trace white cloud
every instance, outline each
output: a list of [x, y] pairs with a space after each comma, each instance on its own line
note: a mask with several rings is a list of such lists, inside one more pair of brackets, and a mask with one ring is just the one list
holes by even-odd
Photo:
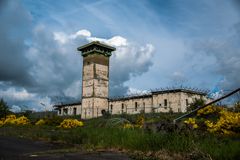
[[80, 30], [74, 34], [70, 35], [70, 38], [74, 39], [78, 37], [90, 37], [91, 36], [91, 32], [85, 29], [81, 30]]
[[87, 38], [88, 42], [97, 41], [104, 43], [106, 43], [107, 39], [95, 37], [89, 37]]
[[35, 103], [39, 104], [41, 104], [37, 106], [39, 106], [38, 110], [43, 111], [47, 110], [48, 111], [53, 109], [52, 106], [51, 102], [51, 98], [50, 98], [46, 96], [44, 97], [39, 97], [38, 100], [37, 98]]
[[80, 96], [81, 92], [81, 82], [82, 81], [78, 80], [74, 82], [68, 87], [68, 88], [64, 90], [64, 94], [67, 96], [75, 98]]
[[53, 33], [54, 37], [54, 40], [58, 41], [58, 42], [63, 44], [67, 43], [69, 38], [65, 33], [61, 32], [55, 32]]
[[129, 86], [127, 93], [127, 95], [137, 94], [140, 95], [150, 93], [146, 90], [142, 90], [130, 87]]
[[35, 81], [35, 85], [33, 88], [29, 88], [18, 90], [11, 88], [4, 92], [1, 93], [15, 104], [18, 104], [18, 106], [25, 105], [38, 111], [47, 109], [51, 111], [52, 107], [53, 97], [61, 97], [60, 101], [64, 103], [80, 100], [81, 92], [81, 66], [81, 56], [76, 53], [76, 48], [94, 40], [97, 40], [117, 48], [116, 52], [114, 52], [111, 58], [111, 79], [110, 88], [115, 95], [124, 94], [127, 92], [128, 86], [124, 86], [124, 83], [129, 80], [131, 76], [136, 76], [146, 72], [151, 64], [151, 59], [153, 54], [154, 48], [152, 44], [148, 44], [142, 45], [129, 42], [126, 38], [119, 36], [113, 36], [108, 39], [95, 37], [91, 36], [91, 32], [85, 29], [68, 35], [66, 32], [58, 32], [49, 30], [46, 26], [41, 25], [36, 27], [33, 37], [33, 41], [27, 52], [27, 56], [29, 61], [33, 62], [33, 67], [30, 68], [31, 74]]
[[53, 32], [53, 34], [54, 40], [55, 40], [60, 43], [62, 44], [66, 44], [67, 43], [71, 40], [73, 40], [79, 38], [84, 38], [89, 37], [91, 36], [91, 32], [85, 29], [81, 30], [80, 30], [75, 33], [69, 35], [63, 32]]
[[109, 39], [100, 38], [94, 37], [89, 37], [86, 39], [90, 42], [94, 41], [98, 41], [109, 45], [117, 47], [124, 46], [128, 45], [127, 39], [123, 37], [119, 36], [115, 36]]
[[124, 46], [128, 45], [127, 39], [123, 37], [119, 36], [115, 36], [109, 39], [101, 38], [97, 37], [93, 37], [91, 36], [91, 32], [85, 29], [81, 29], [83, 30], [80, 30], [75, 33], [68, 35], [66, 33], [62, 32], [53, 32], [53, 36], [55, 41], [57, 41], [62, 44], [65, 44], [72, 40], [74, 40], [78, 38], [86, 39], [88, 42], [97, 41], [110, 45], [117, 47]]
[[141, 47], [140, 50], [139, 54], [140, 53], [137, 63], [138, 62], [139, 64], [143, 64], [147, 61], [145, 60], [149, 60], [151, 59], [153, 55], [154, 47], [152, 44], [146, 44], [146, 45]]
[[15, 105], [13, 105], [10, 110], [11, 111], [15, 113], [22, 111], [21, 110], [21, 108], [19, 106]]
[[127, 39], [124, 38], [120, 36], [115, 36], [111, 38], [105, 41], [107, 42], [104, 42], [110, 45], [116, 46], [117, 47], [124, 46], [128, 45]]
[[210, 97], [214, 99], [217, 99], [223, 96], [224, 94], [223, 90], [218, 90], [220, 91], [217, 91], [213, 93], [210, 94]]
[[183, 72], [179, 71], [177, 71], [173, 72], [173, 73], [170, 78], [171, 78], [172, 82], [173, 80], [173, 85], [177, 86], [180, 85], [185, 85], [186, 81], [187, 83], [187, 78]]
[[8, 102], [15, 103], [17, 103], [16, 104], [13, 104], [11, 108], [11, 111], [15, 112], [19, 112], [23, 110], [28, 110], [28, 109], [32, 110], [34, 106], [36, 111], [48, 110], [52, 110], [51, 98], [47, 96], [45, 96], [43, 97], [35, 93], [29, 93], [26, 89], [22, 88], [23, 89], [17, 89], [13, 87], [11, 87], [6, 90], [0, 90], [0, 97], [1, 97]]
[[16, 90], [15, 88], [11, 87], [6, 90], [1, 90], [0, 93], [0, 97], [4, 97], [4, 98], [17, 100], [21, 101], [30, 99], [35, 97], [35, 94], [29, 93], [28, 93], [26, 89]]

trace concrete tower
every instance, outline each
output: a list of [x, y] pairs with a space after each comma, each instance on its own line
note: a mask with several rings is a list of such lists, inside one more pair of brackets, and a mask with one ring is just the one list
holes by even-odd
[[102, 114], [102, 110], [108, 111], [108, 107], [109, 84], [109, 57], [111, 56], [111, 52], [116, 50], [115, 48], [101, 43], [97, 41], [95, 41], [78, 48], [79, 49], [77, 50], [82, 52], [83, 60], [82, 83], [82, 101], [81, 118], [86, 119], [101, 116]]

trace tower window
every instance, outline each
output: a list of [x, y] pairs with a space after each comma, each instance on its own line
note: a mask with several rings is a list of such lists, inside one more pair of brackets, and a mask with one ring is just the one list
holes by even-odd
[[124, 104], [122, 102], [122, 114], [124, 111]]
[[143, 112], [145, 112], [145, 102], [143, 102]]
[[190, 105], [189, 104], [188, 99], [186, 99], [186, 106]]
[[167, 99], [164, 99], [164, 106], [167, 106]]

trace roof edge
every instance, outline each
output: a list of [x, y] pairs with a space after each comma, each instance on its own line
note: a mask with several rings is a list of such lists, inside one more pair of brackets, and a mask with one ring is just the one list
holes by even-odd
[[80, 51], [81, 51], [86, 48], [92, 45], [96, 45], [110, 49], [111, 51], [115, 51], [116, 49], [116, 48], [103, 43], [101, 43], [98, 41], [95, 41], [91, 42], [82, 46], [78, 47], [77, 50]]
[[80, 102], [76, 102], [78, 103], [69, 103], [65, 104], [55, 105], [52, 107], [59, 108], [63, 107], [68, 106], [81, 105], [83, 103]]

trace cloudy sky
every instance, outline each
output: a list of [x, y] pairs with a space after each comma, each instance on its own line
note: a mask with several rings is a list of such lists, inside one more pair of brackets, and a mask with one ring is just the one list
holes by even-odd
[[110, 65], [110, 95], [114, 96], [157, 88], [182, 85], [206, 89], [216, 92], [220, 90], [231, 90], [239, 87], [240, 77], [240, 4], [238, 0], [201, 0], [197, 1], [189, 0], [100, 0], [96, 1], [84, 0], [59, 0], [55, 1], [49, 0], [0, 0], [0, 97], [5, 99], [11, 108], [17, 112], [20, 108], [38, 110], [51, 109], [51, 105], [62, 102], [75, 102], [81, 99], [81, 84], [82, 58], [75, 48], [92, 41], [98, 40], [118, 48], [112, 55]]

